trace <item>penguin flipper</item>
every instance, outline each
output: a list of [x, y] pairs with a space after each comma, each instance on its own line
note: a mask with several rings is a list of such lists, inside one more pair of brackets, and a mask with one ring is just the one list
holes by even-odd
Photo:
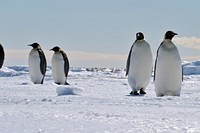
[[0, 55], [0, 69], [3, 65], [5, 55], [4, 50], [2, 45], [0, 43], [0, 52], [1, 50]]
[[156, 71], [157, 60], [157, 56], [156, 58], [154, 68], [154, 74], [153, 81], [155, 81]]
[[40, 58], [40, 69], [42, 74], [45, 75], [46, 71], [47, 64], [46, 59], [44, 53], [41, 49], [38, 49], [38, 51]]
[[65, 52], [64, 51], [60, 51], [63, 57], [64, 61], [64, 67], [65, 77], [67, 78], [69, 70], [69, 61], [67, 56]]
[[126, 70], [126, 75], [124, 76], [127, 76], [129, 72], [130, 62], [131, 55], [133, 46], [135, 44], [133, 44], [131, 48], [127, 59]]
[[158, 48], [157, 51], [157, 53], [154, 67], [154, 76], [153, 81], [155, 81], [156, 72], [157, 62], [159, 50], [161, 46], [163, 43], [163, 41]]
[[182, 71], [182, 83], [184, 79], [183, 74], [183, 66], [181, 67]]
[[44, 78], [44, 76], [41, 82], [41, 84], [43, 84]]

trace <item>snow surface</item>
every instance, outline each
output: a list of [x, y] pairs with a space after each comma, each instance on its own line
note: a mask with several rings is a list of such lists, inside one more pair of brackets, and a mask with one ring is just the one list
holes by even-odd
[[58, 87], [56, 89], [57, 96], [68, 95], [80, 95], [78, 94], [82, 92], [82, 89], [80, 88], [70, 86], [62, 85], [58, 85]]
[[31, 82], [30, 79], [27, 66], [13, 66], [3, 67], [0, 71], [0, 133], [83, 133], [166, 133], [196, 133], [200, 132], [200, 88], [199, 61], [194, 62], [186, 62], [183, 64], [184, 68], [184, 80], [181, 95], [180, 97], [173, 97], [169, 96], [163, 97], [156, 97], [152, 80], [151, 81], [147, 88], [147, 94], [144, 96], [130, 96], [129, 93], [131, 90], [128, 84], [124, 69], [104, 68], [71, 68], [69, 74], [68, 82], [70, 83], [70, 86], [59, 86], [54, 84], [51, 74], [51, 68], [48, 66], [46, 78], [43, 85], [36, 85]]

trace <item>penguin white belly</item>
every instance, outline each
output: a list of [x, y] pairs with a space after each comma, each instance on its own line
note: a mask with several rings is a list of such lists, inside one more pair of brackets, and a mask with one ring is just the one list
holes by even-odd
[[133, 90], [134, 91], [139, 91], [142, 87], [144, 91], [149, 82], [151, 76], [152, 68], [152, 54], [149, 45], [147, 43], [143, 43], [133, 46], [133, 47], [130, 60], [130, 64], [128, 76], [128, 81], [130, 85]]
[[62, 56], [59, 52], [59, 54], [55, 53], [54, 54], [51, 61], [52, 65], [52, 73], [54, 81], [54, 82], [62, 84], [65, 84], [66, 80], [64, 69], [64, 61]]
[[40, 64], [40, 59], [39, 54], [37, 50], [31, 50], [29, 54], [29, 60], [28, 62], [29, 66], [29, 70], [31, 81], [36, 84], [40, 84], [42, 81], [44, 77], [45, 76], [41, 73]]
[[169, 51], [163, 50], [163, 48], [160, 48], [159, 53], [157, 60], [156, 72], [155, 81], [155, 87], [156, 95], [158, 96], [169, 95], [176, 96], [180, 96], [181, 87], [182, 79], [182, 72], [181, 59], [179, 55], [178, 51], [175, 47], [173, 50]]

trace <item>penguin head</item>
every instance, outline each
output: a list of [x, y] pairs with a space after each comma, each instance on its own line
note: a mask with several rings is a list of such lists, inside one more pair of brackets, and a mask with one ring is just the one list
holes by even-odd
[[34, 44], [30, 44], [27, 46], [31, 46], [35, 49], [36, 48], [41, 48], [39, 44], [37, 43], [32, 43]]
[[144, 36], [142, 32], [138, 32], [137, 34], [136, 32], [136, 40], [143, 40], [144, 38]]
[[57, 52], [61, 51], [60, 47], [56, 46], [51, 49], [49, 49], [55, 52]]
[[3, 51], [3, 47], [0, 43], [0, 51]]
[[172, 31], [167, 31], [165, 34], [165, 39], [170, 39], [171, 40], [175, 35], [179, 35], [178, 34]]

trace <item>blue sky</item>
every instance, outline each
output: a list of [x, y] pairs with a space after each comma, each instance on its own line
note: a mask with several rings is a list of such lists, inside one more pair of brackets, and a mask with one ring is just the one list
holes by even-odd
[[135, 39], [136, 32], [140, 31], [144, 33], [145, 39], [151, 46], [154, 56], [159, 45], [164, 35], [167, 30], [172, 30], [178, 33], [178, 35], [174, 40], [178, 47], [183, 60], [195, 60], [200, 58], [200, 19], [199, 15], [200, 9], [200, 0], [186, 1], [178, 1], [170, 0], [166, 1], [158, 0], [147, 1], [143, 0], [138, 1], [132, 0], [128, 0], [124, 1], [120, 0], [75, 0], [71, 1], [67, 0], [20, 0], [16, 1], [10, 0], [0, 0], [0, 42], [4, 47], [6, 51], [6, 60], [5, 65], [26, 65], [28, 53], [31, 49], [27, 45], [34, 42], [40, 43], [48, 59], [49, 66], [52, 53], [47, 51], [54, 46], [57, 45], [67, 52], [70, 61], [72, 66], [111, 67], [125, 67], [127, 55], [131, 46]]

